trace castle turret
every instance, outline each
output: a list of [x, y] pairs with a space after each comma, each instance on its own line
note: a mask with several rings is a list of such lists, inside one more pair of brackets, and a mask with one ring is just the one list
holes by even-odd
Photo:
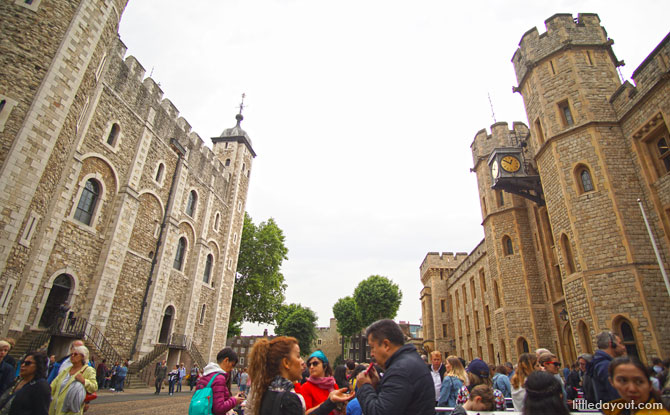
[[[571, 339], [561, 343], [563, 357], [575, 359], [575, 350], [589, 351], [592, 334], [604, 329], [630, 332], [630, 342], [650, 350], [657, 347], [656, 333], [643, 328], [653, 325], [655, 295], [642, 287], [642, 281], [659, 281], [660, 273], [642, 264], [654, 264], [654, 258], [637, 201], [644, 191], [640, 175], [641, 166], [631, 160], [631, 146], [621, 127], [620, 118], [610, 101], [621, 86], [616, 67], [624, 64], [613, 54], [611, 41], [596, 14], [580, 14], [575, 18], [568, 14], [557, 14], [546, 20], [546, 33], [539, 34], [535, 27], [524, 34], [512, 59], [519, 84], [515, 91], [522, 93], [533, 136], [528, 144], [530, 158], [537, 164], [547, 207], [534, 207], [539, 246], [549, 278], [549, 298], [554, 305], [554, 319], [562, 339]], [[627, 293], [629, 300], [624, 303], [592, 300], [608, 298], [613, 290]], [[555, 316], [564, 303], [566, 308], [560, 320]], [[573, 343], [573, 332], [579, 333], [580, 341]], [[626, 327], [621, 326], [625, 315]]]
[[494, 185], [505, 177], [515, 181], [515, 174], [534, 172], [534, 162], [528, 159], [527, 153], [528, 127], [520, 122], [515, 122], [511, 130], [504, 121], [491, 125], [491, 134], [487, 134], [486, 130], [479, 131], [471, 145], [480, 195], [489, 273], [488, 278], [494, 297], [488, 300], [501, 317], [495, 326], [497, 339], [509, 339], [510, 345], [500, 341], [495, 347], [511, 360], [523, 352], [539, 347], [552, 348], [553, 329], [547, 324], [551, 319], [543, 282], [544, 278], [533, 243], [533, 223], [527, 207], [536, 203]]

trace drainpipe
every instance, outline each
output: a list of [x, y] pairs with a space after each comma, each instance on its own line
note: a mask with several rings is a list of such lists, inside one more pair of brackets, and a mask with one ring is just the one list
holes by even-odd
[[178, 158], [172, 178], [168, 196], [168, 202], [165, 209], [156, 244], [150, 270], [145, 289], [138, 321], [136, 325], [136, 331], [132, 347], [130, 353], [131, 360], [137, 351], [137, 345], [141, 329], [142, 330], [144, 314], [146, 309], [149, 292], [153, 281], [153, 276], [159, 255], [159, 250], [162, 244], [163, 237], [169, 213], [174, 202], [174, 189], [178, 175], [181, 170], [181, 161], [187, 151], [176, 139], [172, 138], [170, 143], [177, 154]]

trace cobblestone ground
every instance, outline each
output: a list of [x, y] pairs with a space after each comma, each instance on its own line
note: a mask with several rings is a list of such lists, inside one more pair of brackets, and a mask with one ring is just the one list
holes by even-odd
[[[86, 415], [117, 415], [121, 414], [128, 415], [150, 414], [155, 415], [187, 415], [190, 401], [192, 395], [187, 387], [182, 389], [182, 393], [175, 393], [172, 397], [167, 394], [167, 388], [164, 388], [160, 395], [154, 395], [154, 388], [136, 389], [129, 389], [124, 392], [116, 393], [105, 390], [98, 392], [98, 399], [92, 402]], [[233, 384], [233, 394], [238, 392], [237, 386]]]

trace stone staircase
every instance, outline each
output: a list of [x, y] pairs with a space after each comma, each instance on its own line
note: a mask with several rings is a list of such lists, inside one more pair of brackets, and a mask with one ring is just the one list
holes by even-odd
[[51, 336], [48, 330], [44, 329], [45, 330], [32, 330], [24, 333], [17, 341], [15, 347], [10, 350], [9, 355], [13, 357], [18, 361], [23, 355], [29, 351], [36, 350], [47, 347], [49, 343]]

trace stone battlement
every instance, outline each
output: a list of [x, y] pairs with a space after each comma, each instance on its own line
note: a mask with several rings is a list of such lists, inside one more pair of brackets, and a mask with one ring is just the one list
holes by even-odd
[[169, 99], [164, 97], [159, 84], [150, 77], [145, 77], [146, 71], [134, 56], [126, 56], [127, 48], [119, 38], [113, 48], [113, 55], [105, 76], [105, 84], [130, 106], [133, 112], [152, 126], [155, 134], [163, 139], [167, 137], [174, 138], [187, 150], [186, 158], [191, 168], [195, 168], [202, 172], [201, 177], [206, 177], [210, 175], [221, 175], [225, 168], [223, 163], [217, 158], [212, 150], [206, 146], [200, 135], [193, 131], [189, 122], [181, 116], [177, 107]]
[[608, 39], [606, 31], [600, 24], [600, 20], [597, 14], [587, 13], [580, 13], [576, 19], [570, 14], [556, 14], [545, 20], [546, 32], [540, 34], [536, 27], [532, 28], [523, 35], [519, 43], [519, 47], [512, 57], [512, 62], [514, 66], [518, 83], [521, 84], [527, 73], [538, 61], [562, 49], [574, 46], [600, 46], [609, 48], [611, 56], [615, 59], [611, 49], [612, 41]]
[[458, 252], [454, 254], [453, 252], [444, 252], [440, 253], [436, 252], [429, 252], [424, 259], [420, 267], [420, 271], [422, 276], [431, 268], [447, 268], [454, 269], [469, 255], [465, 252]]
[[477, 132], [471, 146], [473, 157], [473, 163], [476, 168], [478, 162], [486, 160], [495, 148], [506, 147], [515, 147], [527, 138], [530, 132], [525, 123], [517, 121], [515, 121], [510, 131], [507, 122], [498, 122], [490, 126], [490, 134], [486, 129], [482, 129]]
[[617, 118], [621, 119], [650, 89], [654, 87], [661, 78], [670, 74], [670, 32], [638, 67], [633, 73], [632, 77], [635, 83], [635, 86], [628, 81], [624, 82], [612, 96], [609, 101], [613, 106], [617, 114]]

